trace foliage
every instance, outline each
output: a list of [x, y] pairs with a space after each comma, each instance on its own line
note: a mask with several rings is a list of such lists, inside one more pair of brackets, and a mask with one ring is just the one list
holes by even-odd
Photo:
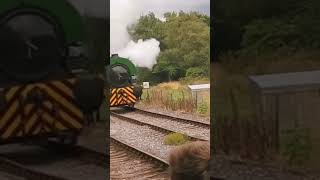
[[319, 41], [320, 17], [320, 2], [316, 0], [307, 0], [303, 1], [295, 0], [284, 0], [280, 1], [274, 0], [244, 0], [242, 1], [230, 0], [214, 2], [213, 16], [216, 18], [214, 25], [216, 33], [216, 39], [215, 43], [217, 50], [217, 54], [222, 54], [230, 50], [241, 50], [241, 54], [250, 55], [256, 55], [276, 51], [280, 49], [280, 54], [291, 53], [298, 49], [312, 49], [320, 47]]
[[286, 130], [282, 132], [282, 153], [290, 165], [301, 165], [308, 160], [309, 160], [312, 148], [308, 129], [303, 129], [295, 128], [297, 129], [292, 129]]
[[[191, 93], [188, 89], [186, 85], [182, 84], [179, 82], [172, 82], [168, 83], [163, 83], [156, 85], [158, 86], [153, 86], [149, 89], [145, 89], [142, 95], [142, 102], [144, 105], [151, 106], [160, 107], [176, 111], [177, 110], [187, 112], [197, 112], [197, 107], [195, 98], [193, 97]], [[209, 92], [205, 93], [200, 93], [198, 99], [203, 99], [203, 103], [207, 103], [206, 104], [207, 109], [208, 109], [210, 105], [209, 96], [210, 96]], [[209, 112], [210, 111], [206, 110], [208, 112], [201, 115], [208, 116], [209, 116]], [[194, 82], [190, 81], [191, 85]], [[208, 80], [204, 81], [208, 83]]]
[[161, 51], [157, 59], [157, 63], [151, 72], [163, 77], [162, 81], [174, 81], [186, 76], [186, 70], [193, 67], [197, 67], [203, 70], [203, 76], [209, 76], [210, 52], [210, 33], [209, 29], [210, 19], [208, 16], [194, 12], [186, 13], [182, 11], [178, 13], [174, 12], [169, 12], [164, 14], [166, 21], [162, 21], [155, 17], [153, 13], [140, 17], [139, 21], [127, 29], [133, 40], [155, 38], [160, 41], [160, 45]]
[[186, 143], [187, 141], [188, 143], [188, 137], [186, 135], [179, 133], [171, 133], [167, 135], [166, 135], [164, 140], [164, 144], [167, 145], [181, 145]]
[[307, 13], [300, 14], [293, 17], [290, 13], [290, 15], [279, 18], [280, 17], [275, 17], [267, 19], [259, 20], [254, 21], [246, 26], [245, 27], [245, 32], [243, 36], [242, 45], [244, 51], [252, 53], [253, 51], [255, 54], [268, 53], [277, 50], [285, 50], [286, 53], [290, 53], [294, 52], [298, 49], [320, 49], [320, 38], [319, 34], [320, 26], [320, 20], [319, 22], [320, 15], [309, 15], [309, 12], [305, 12]]
[[165, 73], [163, 72], [155, 73], [151, 70], [145, 67], [137, 67], [137, 73], [138, 79], [137, 77], [138, 83], [142, 84], [142, 82], [150, 82], [152, 84], [157, 84], [163, 82], [167, 77]]
[[154, 38], [160, 41], [160, 45], [162, 49], [163, 48], [163, 44], [162, 40], [164, 39], [164, 29], [163, 22], [159, 19], [157, 17], [156, 18], [154, 13], [149, 13], [148, 15], [142, 16], [139, 18], [138, 23], [134, 24], [127, 28], [129, 34], [134, 41], [138, 41], [140, 39], [144, 40], [152, 38]]
[[207, 104], [208, 103], [202, 102], [198, 104], [197, 111], [200, 115], [206, 115], [208, 112], [209, 108]]
[[189, 77], [195, 78], [198, 77], [204, 77], [205, 75], [205, 73], [203, 69], [198, 67], [191, 67], [193, 68], [189, 68], [186, 73], [186, 76]]
[[195, 102], [190, 93], [183, 88], [173, 89], [169, 87], [160, 87], [161, 84], [148, 90], [144, 91], [142, 99], [143, 99], [143, 103], [150, 106], [161, 106], [167, 109], [174, 110], [182, 110], [186, 112], [192, 112], [194, 111], [196, 106]]

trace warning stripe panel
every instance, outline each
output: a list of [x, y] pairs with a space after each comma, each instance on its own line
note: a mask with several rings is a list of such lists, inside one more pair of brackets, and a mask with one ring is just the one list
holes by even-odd
[[13, 99], [11, 98], [14, 97], [15, 93], [21, 88], [15, 87], [12, 88], [7, 92], [5, 96], [7, 100], [9, 99]]
[[18, 118], [14, 118], [16, 119], [13, 119], [12, 123], [9, 124], [11, 125], [7, 126], [9, 127], [5, 129], [3, 135], [2, 133], [2, 137], [6, 139], [7, 138], [13, 133], [16, 128], [18, 128], [18, 126], [21, 122], [22, 121]]
[[72, 100], [74, 100], [73, 92], [72, 89], [67, 86], [63, 83], [59, 81], [55, 81], [51, 83], [48, 83], [52, 86], [49, 86], [55, 88], [60, 89], [60, 92], [62, 92], [66, 94], [67, 94], [68, 97], [72, 97]]
[[111, 97], [109, 103], [110, 101], [110, 106], [126, 105], [136, 103], [137, 99], [135, 95], [132, 93], [134, 92], [133, 88], [135, 88], [132, 86], [128, 86], [130, 87], [116, 88], [111, 89]]
[[123, 88], [125, 89], [132, 93], [134, 92], [133, 89], [133, 87], [125, 87], [127, 88]]
[[55, 91], [47, 85], [43, 84], [41, 84], [38, 86], [42, 88], [48, 92], [48, 94], [62, 105], [63, 105], [69, 109], [75, 114], [81, 116], [82, 113], [80, 109], [75, 106], [75, 105], [70, 102], [61, 94], [60, 94], [56, 91]]
[[[21, 92], [23, 91], [24, 87], [21, 87], [20, 90], [19, 88], [17, 92], [14, 88], [7, 91], [7, 93], [11, 93], [14, 94], [7, 97], [9, 98], [6, 98], [6, 103], [7, 107], [8, 107], [11, 109], [13, 109], [9, 107], [11, 107], [13, 103], [17, 103], [16, 102], [19, 98]], [[0, 112], [0, 117], [3, 117], [5, 113], [7, 113], [9, 111], [8, 108], [6, 109], [5, 107], [1, 113]]]
[[[81, 129], [83, 126], [84, 116], [80, 108], [76, 102], [73, 93], [73, 84], [75, 83], [75, 79], [67, 79], [69, 80], [55, 81], [44, 83], [38, 83], [1, 89], [5, 93], [6, 103], [6, 108], [0, 112], [0, 139], [7, 139], [27, 135], [37, 135], [43, 133], [50, 132], [54, 130]], [[45, 95], [45, 99], [40, 106], [36, 106], [34, 101], [26, 101], [26, 97], [36, 88], [40, 89]], [[54, 107], [56, 111], [52, 111]]]

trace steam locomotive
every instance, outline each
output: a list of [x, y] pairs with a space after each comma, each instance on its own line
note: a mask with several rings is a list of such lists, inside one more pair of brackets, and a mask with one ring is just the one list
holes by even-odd
[[85, 42], [84, 24], [81, 16], [72, 5], [65, 0], [0, 0], [0, 50], [1, 54], [0, 69], [0, 144], [24, 141], [34, 139], [53, 139], [65, 144], [76, 144], [77, 138], [84, 127], [93, 121], [92, 113], [98, 109], [103, 99], [104, 82], [101, 76], [91, 73], [86, 68], [90, 62], [87, 57], [84, 46]]
[[112, 54], [110, 61], [110, 65], [107, 70], [107, 74], [108, 82], [110, 82], [110, 107], [123, 106], [133, 108], [136, 102], [141, 98], [142, 92], [142, 86], [138, 85], [136, 77], [137, 73], [137, 70], [135, 66], [129, 59], [123, 58], [118, 56], [118, 54]]

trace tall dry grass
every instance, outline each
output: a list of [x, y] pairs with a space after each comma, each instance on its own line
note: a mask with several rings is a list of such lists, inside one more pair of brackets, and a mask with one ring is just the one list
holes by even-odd
[[268, 132], [258, 126], [254, 106], [251, 102], [252, 95], [250, 89], [248, 81], [248, 75], [256, 75], [274, 73], [297, 72], [301, 71], [316, 70], [320, 70], [320, 52], [300, 52], [289, 56], [283, 55], [281, 56], [273, 54], [256, 57], [237, 57], [230, 55], [223, 56], [220, 64], [211, 68], [216, 70], [212, 75], [213, 84], [214, 84], [211, 95], [213, 102], [211, 106], [211, 123], [213, 126], [212, 131], [213, 147], [215, 151], [221, 151], [228, 154], [238, 155], [247, 159], [263, 160], [275, 158], [277, 156], [268, 136]]
[[144, 105], [156, 106], [175, 111], [181, 111], [193, 113], [197, 113], [198, 108], [199, 104], [203, 103], [208, 109], [201, 115], [209, 116], [210, 98], [210, 93], [208, 92], [199, 93], [198, 98], [193, 97], [191, 91], [184, 85], [178, 82], [172, 82], [170, 83], [163, 83], [149, 89], [144, 89], [142, 97], [142, 101]]

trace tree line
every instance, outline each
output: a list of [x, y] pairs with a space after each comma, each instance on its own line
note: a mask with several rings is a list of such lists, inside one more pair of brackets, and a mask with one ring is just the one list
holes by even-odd
[[283, 0], [279, 1], [275, 0], [245, 0], [241, 1], [233, 0], [226, 0], [222, 1], [213, 1], [213, 13], [214, 21], [213, 26], [215, 30], [215, 43], [217, 50], [217, 55], [224, 54], [229, 51], [237, 52], [238, 55], [253, 56], [268, 53], [282, 53], [289, 54], [301, 50], [312, 50], [320, 48], [320, 1], [316, 0]]

